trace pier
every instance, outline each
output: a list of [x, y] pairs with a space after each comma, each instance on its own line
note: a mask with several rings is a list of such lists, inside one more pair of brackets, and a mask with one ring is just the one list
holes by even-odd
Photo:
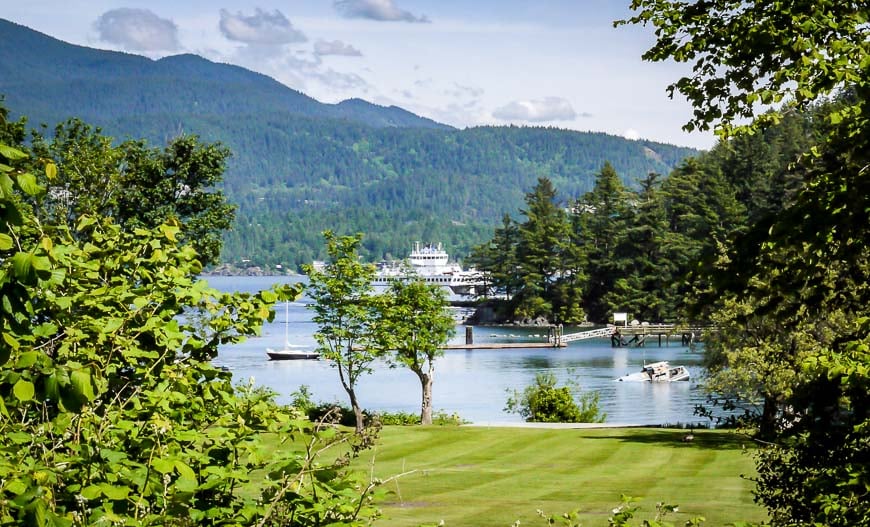
[[467, 344], [448, 344], [442, 349], [453, 350], [493, 349], [518, 349], [541, 348], [567, 347], [567, 343], [554, 344], [550, 342], [537, 342], [507, 343], [487, 342], [489, 343]]
[[601, 338], [610, 339], [612, 347], [644, 347], [649, 340], [657, 340], [659, 348], [664, 341], [666, 347], [670, 342], [671, 338], [679, 337], [681, 345], [686, 346], [699, 341], [703, 332], [713, 329], [709, 326], [695, 326], [671, 324], [648, 324], [623, 326], [609, 325], [605, 327], [565, 334], [562, 325], [549, 326], [546, 342], [487, 342], [474, 344], [473, 339], [473, 326], [465, 326], [465, 344], [447, 344], [442, 349], [453, 350], [543, 348], [559, 348], [566, 347], [569, 342]]
[[567, 343], [554, 338], [555, 333], [560, 326], [550, 326], [547, 340], [544, 342], [514, 342], [510, 343], [494, 342], [487, 342], [475, 344], [473, 341], [473, 326], [465, 326], [465, 344], [447, 344], [442, 349], [451, 350], [493, 349], [517, 349], [540, 348], [547, 348], [566, 347]]
[[586, 331], [564, 334], [561, 326], [555, 326], [556, 330], [551, 330], [548, 339], [552, 343], [556, 345], [579, 340], [598, 338], [610, 338], [612, 347], [644, 347], [649, 339], [656, 339], [660, 348], [664, 339], [665, 345], [669, 344], [671, 338], [679, 336], [681, 344], [686, 346], [699, 341], [703, 332], [709, 331], [712, 327], [669, 324], [641, 324], [620, 326], [613, 325]]

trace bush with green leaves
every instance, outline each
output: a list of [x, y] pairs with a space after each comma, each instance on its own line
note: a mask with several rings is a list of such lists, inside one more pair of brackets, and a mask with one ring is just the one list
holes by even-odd
[[[351, 408], [340, 404], [313, 401], [309, 385], [302, 384], [292, 395], [291, 406], [313, 421], [322, 421], [327, 418], [346, 426], [356, 426], [355, 415]], [[389, 426], [394, 425], [403, 426], [418, 425], [422, 423], [420, 414], [399, 411], [391, 412], [374, 412], [362, 410], [367, 421], [376, 420], [380, 425]], [[459, 425], [463, 423], [462, 419], [457, 413], [449, 414], [442, 410], [433, 412], [432, 424], [442, 426]]]
[[538, 373], [535, 379], [535, 384], [528, 386], [521, 392], [514, 390], [509, 392], [509, 396], [504, 410], [510, 413], [517, 413], [529, 422], [603, 422], [606, 417], [599, 409], [599, 392], [590, 392], [581, 394], [579, 398], [579, 404], [575, 400], [572, 387], [566, 386], [557, 387], [557, 378], [551, 373]]
[[[360, 524], [378, 515], [369, 501], [372, 484], [345, 471], [348, 459], [368, 438], [344, 434], [330, 426], [314, 424], [291, 408], [277, 405], [270, 394], [251, 386], [233, 387], [231, 374], [211, 365], [219, 346], [256, 333], [263, 321], [274, 317], [273, 303], [294, 298], [300, 291], [292, 285], [254, 294], [222, 294], [194, 278], [202, 269], [192, 246], [178, 244], [179, 225], [167, 223], [153, 229], [125, 230], [105, 219], [80, 217], [76, 225], [85, 236], [72, 236], [66, 227], [41, 224], [25, 201], [43, 192], [42, 178], [23, 168], [31, 165], [25, 153], [0, 143], [0, 461], [0, 525], [291, 525]], [[54, 164], [44, 162], [44, 178], [56, 175]], [[331, 446], [337, 448], [334, 462], [323, 458]]]

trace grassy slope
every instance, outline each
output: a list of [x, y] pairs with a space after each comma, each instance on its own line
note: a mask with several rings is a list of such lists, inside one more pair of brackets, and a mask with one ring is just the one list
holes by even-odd
[[584, 525], [605, 525], [612, 509], [619, 504], [621, 493], [643, 499], [637, 518], [651, 518], [657, 500], [681, 506], [678, 514], [668, 518], [677, 525], [696, 514], [706, 516], [708, 526], [723, 525], [737, 520], [763, 520], [764, 512], [752, 503], [751, 483], [739, 475], [754, 473], [752, 458], [742, 450], [743, 437], [728, 432], [698, 431], [692, 444], [679, 441], [685, 431], [652, 429], [568, 430], [435, 427], [386, 427], [374, 451], [358, 462], [363, 466], [375, 458], [374, 476], [384, 478], [410, 470], [417, 471], [388, 484], [392, 493], [383, 505], [385, 516], [377, 526], [413, 526], [444, 521], [446, 526], [508, 526], [518, 519], [524, 525], [545, 525], [535, 514], [537, 508], [555, 516], [579, 508]]

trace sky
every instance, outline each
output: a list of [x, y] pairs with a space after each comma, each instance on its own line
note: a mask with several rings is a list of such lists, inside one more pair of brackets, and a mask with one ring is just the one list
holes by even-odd
[[666, 87], [690, 71], [685, 64], [643, 62], [640, 55], [654, 43], [653, 29], [636, 26], [613, 28], [613, 21], [630, 16], [629, 0], [264, 0], [253, 2], [242, 0], [0, 0], [0, 16], [73, 44], [157, 57], [191, 52], [213, 61], [238, 65], [269, 76], [320, 101], [331, 103], [358, 97], [380, 105], [393, 105], [458, 128], [483, 125], [543, 126], [598, 132], [706, 149], [716, 143], [712, 133], [685, 133], [680, 127], [691, 118], [691, 107], [682, 97], [668, 98]]

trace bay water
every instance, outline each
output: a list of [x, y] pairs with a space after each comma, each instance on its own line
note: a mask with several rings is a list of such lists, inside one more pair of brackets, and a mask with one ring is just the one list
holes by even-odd
[[[606, 422], [616, 424], [681, 424], [704, 422], [694, 414], [694, 407], [705, 402], [705, 393], [697, 384], [703, 374], [700, 350], [681, 346], [678, 340], [662, 347], [654, 340], [644, 348], [612, 348], [608, 338], [571, 342], [566, 348], [531, 348], [448, 350], [436, 361], [433, 394], [434, 408], [476, 423], [521, 422], [522, 417], [504, 411], [509, 392], [533, 384], [537, 373], [553, 373], [561, 383], [576, 383], [584, 391], [597, 391], [600, 395], [600, 409], [607, 414]], [[281, 349], [284, 344], [286, 331], [289, 344], [314, 349], [317, 326], [311, 320], [310, 300], [304, 296], [291, 304], [285, 314], [284, 306], [278, 304], [274, 321], [265, 324], [261, 335], [220, 349], [215, 364], [230, 369], [236, 382], [252, 382], [274, 390], [280, 402], [289, 403], [301, 385], [307, 385], [315, 401], [348, 404], [336, 369], [326, 360], [269, 361], [266, 348]], [[419, 379], [408, 369], [391, 367], [385, 362], [375, 362], [373, 374], [361, 378], [357, 391], [361, 405], [371, 411], [398, 411], [419, 413], [421, 390]], [[693, 378], [688, 382], [666, 383], [616, 382], [619, 376], [640, 371], [643, 364], [662, 360], [687, 367]], [[474, 342], [540, 342], [546, 340], [547, 328], [487, 327], [476, 326], [472, 329]], [[291, 283], [305, 279], [290, 277], [243, 277], [207, 276], [211, 286], [222, 291], [256, 291], [268, 288], [275, 283]], [[459, 326], [451, 343], [465, 342], [465, 326]], [[565, 334], [583, 329], [565, 327]]]

